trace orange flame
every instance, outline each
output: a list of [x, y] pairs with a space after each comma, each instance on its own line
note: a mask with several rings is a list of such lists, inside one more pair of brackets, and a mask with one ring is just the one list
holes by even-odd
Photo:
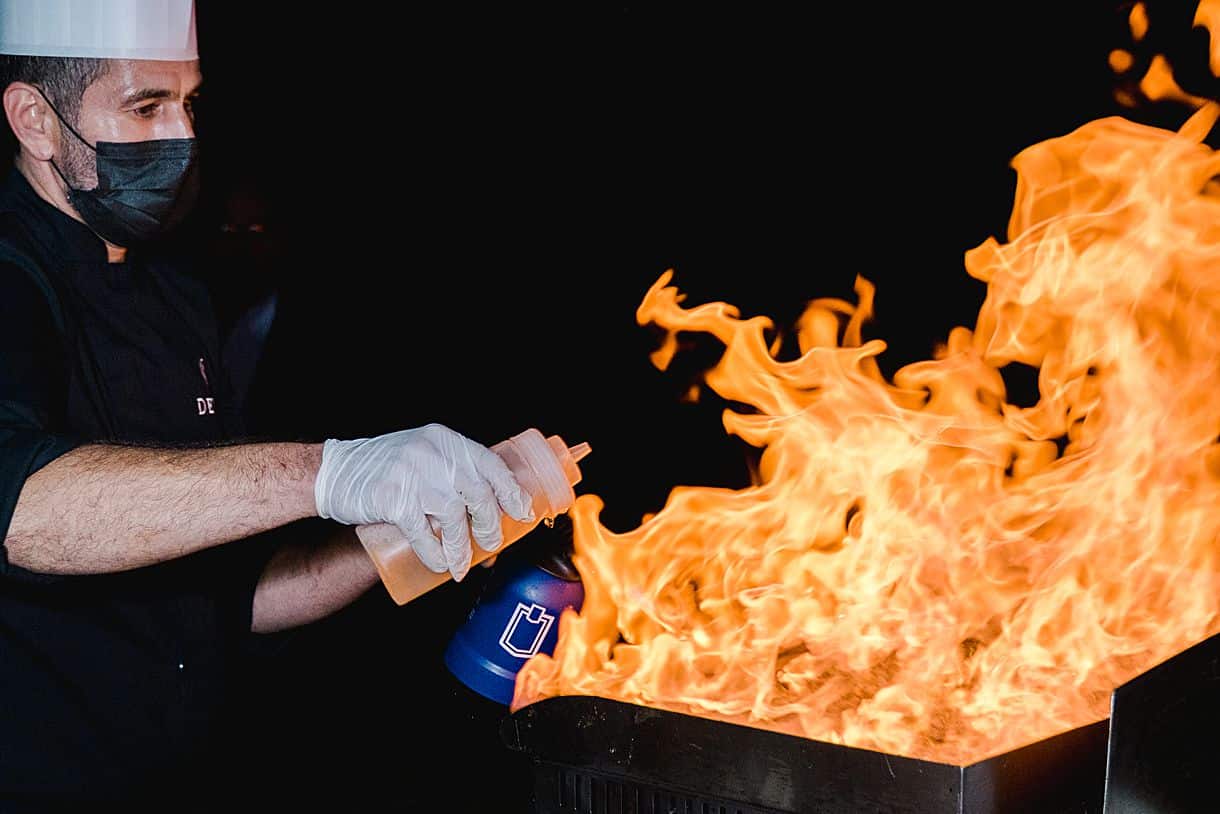
[[1146, 35], [1149, 27], [1149, 22], [1146, 8], [1142, 2], [1138, 2], [1133, 5], [1128, 17], [1129, 26], [1133, 39], [1137, 42], [1141, 41]]
[[1145, 75], [1139, 83], [1139, 87], [1144, 96], [1153, 101], [1176, 101], [1195, 107], [1199, 107], [1207, 103], [1208, 99], [1188, 93], [1179, 86], [1174, 76], [1173, 70], [1166, 58], [1162, 55], [1156, 55], [1152, 60]]
[[1113, 49], [1110, 53], [1108, 59], [1111, 69], [1117, 73], [1124, 73], [1131, 69], [1134, 63], [1134, 58], [1130, 52], [1122, 49]]
[[1208, 30], [1210, 42], [1210, 65], [1212, 73], [1220, 77], [1220, 0], [1200, 0], [1193, 23], [1196, 26], [1201, 26]]
[[[725, 429], [764, 451], [756, 485], [743, 490], [678, 487], [661, 511], [627, 534], [614, 534], [599, 524], [600, 499], [581, 496], [574, 511], [577, 563], [587, 591], [582, 613], [565, 612], [555, 656], [533, 658], [519, 674], [514, 708], [556, 694], [592, 694], [844, 744], [962, 765], [1106, 717], [1111, 689], [1220, 629], [1220, 398], [1220, 199], [1206, 192], [1220, 157], [1201, 142], [1218, 115], [1214, 104], [1196, 113], [1177, 134], [1108, 117], [1027, 149], [1014, 158], [1018, 187], [1006, 245], [991, 238], [965, 256], [967, 271], [989, 287], [974, 330], [956, 327], [933, 359], [904, 367], [888, 383], [875, 362], [885, 343], [861, 337], [875, 289], [860, 278], [857, 304], [827, 298], [810, 303], [798, 326], [799, 359], [780, 362], [765, 336], [772, 323], [719, 302], [685, 309], [668, 272], [648, 291], [637, 317], [671, 331], [705, 331], [724, 341], [726, 351], [705, 382], [723, 397], [753, 410], [724, 413]], [[1038, 367], [1040, 401], [1027, 409], [1009, 404], [999, 369], [1012, 362]]]
[[[1208, 103], [1209, 99], [1192, 94], [1184, 90], [1177, 81], [1173, 67], [1163, 54], [1153, 54], [1144, 75], [1138, 82], [1139, 94], [1135, 94], [1132, 88], [1117, 88], [1113, 93], [1120, 104], [1129, 107], [1136, 107], [1144, 100], [1153, 102], [1170, 101], [1182, 103], [1191, 107], [1200, 107]], [[1207, 29], [1210, 40], [1210, 66], [1213, 73], [1220, 76], [1220, 38], [1216, 30], [1220, 27], [1220, 0], [1200, 0], [1196, 9], [1193, 25]], [[1137, 2], [1130, 11], [1128, 20], [1133, 40], [1138, 43], [1148, 34], [1149, 18], [1143, 4]], [[1134, 67], [1135, 59], [1133, 54], [1123, 49], [1115, 49], [1110, 52], [1108, 60], [1111, 68], [1116, 74], [1125, 74]]]

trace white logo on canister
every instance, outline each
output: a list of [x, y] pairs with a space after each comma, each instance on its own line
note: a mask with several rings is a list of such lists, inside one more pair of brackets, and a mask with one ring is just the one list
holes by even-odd
[[525, 659], [533, 656], [538, 652], [555, 619], [554, 615], [547, 612], [545, 607], [532, 602], [529, 606], [519, 602], [503, 631], [499, 641], [500, 646], [507, 652], [515, 657]]

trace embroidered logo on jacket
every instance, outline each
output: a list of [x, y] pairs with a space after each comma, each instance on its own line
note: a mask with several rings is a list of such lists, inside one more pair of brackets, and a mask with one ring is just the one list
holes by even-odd
[[[210, 415], [215, 414], [214, 405], [214, 400], [212, 396], [196, 397], [196, 405], [199, 416]], [[205, 392], [210, 392], [210, 383], [207, 374], [204, 357], [198, 358], [198, 367], [200, 374], [205, 386]]]

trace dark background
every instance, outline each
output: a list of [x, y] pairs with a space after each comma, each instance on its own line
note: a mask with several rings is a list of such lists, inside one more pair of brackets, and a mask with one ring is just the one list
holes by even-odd
[[[921, 358], [956, 324], [972, 325], [984, 288], [965, 274], [961, 254], [991, 235], [1003, 236], [1015, 181], [1007, 161], [1022, 148], [1112, 112], [1176, 127], [1184, 112], [1163, 104], [1128, 112], [1115, 105], [1107, 52], [1130, 43], [1122, 7], [1113, 2], [927, 5], [819, 4], [805, 8], [605, 5], [446, 11], [361, 5], [285, 13], [257, 3], [199, 2], [205, 93], [199, 109], [208, 185], [196, 225], [204, 235], [227, 218], [225, 205], [241, 187], [259, 189], [262, 260], [218, 263], [214, 279], [222, 306], [243, 302], [264, 279], [279, 286], [281, 306], [251, 399], [258, 433], [285, 438], [356, 437], [439, 420], [489, 445], [530, 426], [594, 446], [579, 490], [604, 497], [606, 525], [624, 531], [658, 508], [674, 484], [744, 485], [745, 452], [721, 431], [719, 403], [682, 404], [678, 398], [714, 351], [701, 342], [666, 375], [647, 361], [656, 337], [634, 323], [634, 311], [648, 286], [669, 267], [693, 303], [723, 299], [788, 326], [811, 297], [849, 296], [856, 273], [878, 284], [877, 317], [866, 335], [888, 340], [884, 370]], [[337, 616], [272, 641], [238, 701], [217, 788], [268, 802], [311, 807], [324, 801], [405, 811], [522, 811], [527, 801], [528, 765], [498, 744], [497, 727], [504, 710], [465, 690], [440, 664], [443, 647], [474, 601], [488, 573], [479, 572], [399, 608], [379, 588]], [[1205, 86], [1206, 39], [1190, 33], [1172, 4], [1153, 4], [1155, 41]], [[514, 548], [527, 557], [542, 530]], [[1181, 32], [1161, 40], [1157, 20]], [[1032, 381], [1013, 376], [1014, 395]]]

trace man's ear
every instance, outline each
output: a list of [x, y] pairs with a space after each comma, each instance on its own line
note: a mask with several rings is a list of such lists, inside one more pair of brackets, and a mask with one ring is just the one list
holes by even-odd
[[51, 161], [59, 142], [60, 132], [56, 116], [40, 92], [32, 85], [22, 82], [14, 82], [4, 90], [3, 105], [8, 124], [21, 145], [23, 152], [31, 158], [41, 161]]

